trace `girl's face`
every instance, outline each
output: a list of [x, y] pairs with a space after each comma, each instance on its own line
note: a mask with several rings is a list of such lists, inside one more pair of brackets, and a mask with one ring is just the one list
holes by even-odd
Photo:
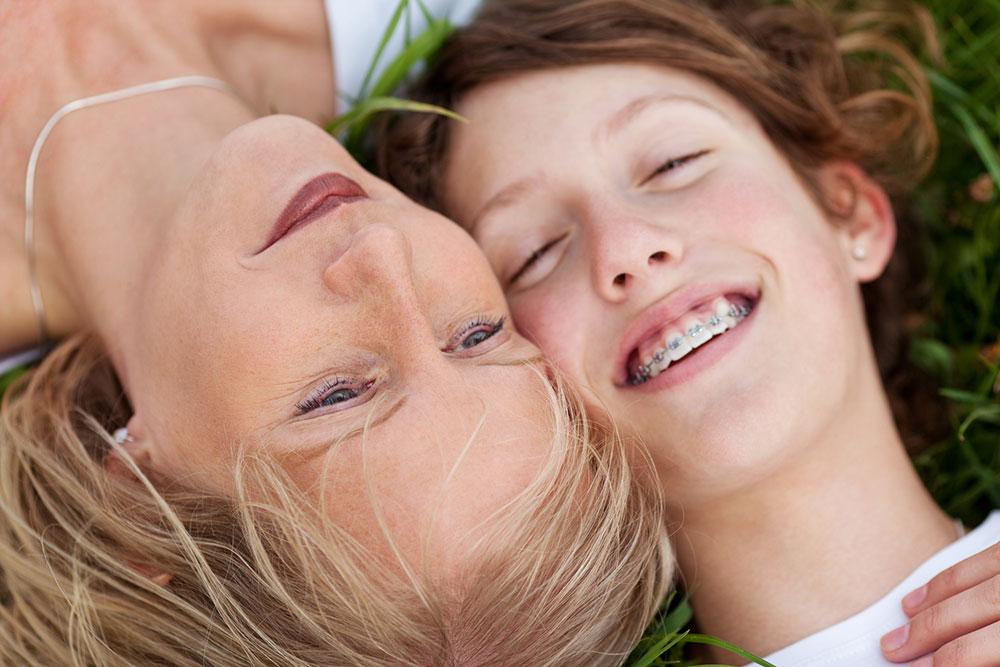
[[[653, 448], [668, 495], [716, 494], [753, 482], [814, 441], [838, 418], [863, 365], [871, 361], [857, 283], [880, 272], [893, 236], [865, 237], [876, 227], [855, 224], [873, 217], [892, 226], [883, 193], [852, 165], [834, 165], [819, 171], [820, 182], [831, 184], [830, 195], [848, 208], [852, 184], [859, 195], [854, 215], [834, 225], [746, 108], [711, 83], [680, 71], [641, 65], [599, 65], [528, 73], [477, 88], [456, 109], [471, 122], [453, 130], [443, 186], [447, 211], [477, 239], [504, 287], [518, 328]], [[853, 247], [871, 242], [866, 261], [851, 259]]]
[[332, 518], [391, 561], [393, 551], [379, 535], [387, 529], [401, 554], [415, 562], [425, 555], [437, 570], [448, 573], [484, 520], [528, 485], [548, 455], [553, 435], [551, 414], [546, 408], [544, 378], [524, 363], [538, 357], [538, 350], [503, 323], [509, 310], [484, 255], [464, 230], [412, 202], [365, 171], [334, 141], [312, 123], [275, 115], [238, 128], [213, 149], [171, 220], [159, 254], [133, 286], [147, 307], [133, 315], [137, 333], [117, 354], [134, 407], [135, 454], [158, 476], [225, 494], [235, 447], [261, 447], [287, 462], [288, 470], [304, 488], [324, 491]]

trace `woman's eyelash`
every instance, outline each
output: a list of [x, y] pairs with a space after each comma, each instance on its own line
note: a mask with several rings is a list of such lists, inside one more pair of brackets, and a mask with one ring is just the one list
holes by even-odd
[[[446, 351], [452, 351], [460, 349], [470, 349], [485, 342], [503, 330], [507, 317], [492, 318], [484, 316], [480, 316], [466, 324], [450, 343]], [[476, 337], [473, 343], [469, 345], [464, 345], [472, 337]]]
[[296, 416], [302, 416], [320, 408], [348, 401], [361, 395], [373, 386], [374, 380], [360, 383], [356, 381], [335, 379], [324, 381], [322, 385], [305, 400], [296, 404]]

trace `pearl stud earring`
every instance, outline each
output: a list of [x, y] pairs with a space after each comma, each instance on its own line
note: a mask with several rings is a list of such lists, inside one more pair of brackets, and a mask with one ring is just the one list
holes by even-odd
[[852, 252], [852, 255], [855, 260], [860, 261], [864, 260], [867, 256], [867, 252], [865, 248], [860, 246], [855, 246]]

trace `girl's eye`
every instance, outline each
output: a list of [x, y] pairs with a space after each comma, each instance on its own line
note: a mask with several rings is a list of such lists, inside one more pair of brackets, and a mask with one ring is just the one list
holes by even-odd
[[[536, 268], [542, 263], [541, 260], [546, 259], [546, 255], [558, 244], [566, 238], [565, 234], [547, 242], [542, 246], [534, 251], [514, 273], [507, 281], [509, 285], [513, 285], [523, 278], [529, 271]], [[545, 264], [549, 264], [548, 260]]]
[[327, 381], [306, 400], [296, 405], [296, 416], [303, 416], [319, 409], [333, 407], [354, 401], [368, 392], [374, 384], [374, 381], [358, 383], [350, 381], [335, 380]]
[[675, 158], [671, 158], [663, 163], [652, 172], [647, 178], [645, 182], [652, 180], [658, 176], [675, 170], [711, 152], [706, 149]]
[[501, 318], [493, 320], [485, 318], [479, 318], [465, 325], [444, 351], [448, 352], [459, 352], [477, 347], [492, 338], [503, 330], [505, 323], [505, 318]]

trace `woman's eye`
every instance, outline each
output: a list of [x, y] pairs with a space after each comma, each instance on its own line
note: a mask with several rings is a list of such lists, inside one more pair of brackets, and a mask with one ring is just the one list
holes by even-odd
[[447, 352], [458, 352], [471, 349], [481, 345], [502, 331], [505, 324], [505, 317], [493, 320], [480, 318], [467, 324], [453, 340], [445, 350]]
[[340, 389], [332, 392], [322, 399], [319, 406], [327, 406], [337, 404], [351, 399], [357, 397], [361, 393], [355, 389]]
[[351, 402], [365, 395], [375, 382], [373, 381], [359, 383], [348, 381], [335, 380], [326, 382], [306, 400], [296, 405], [296, 416], [303, 416], [322, 408], [332, 407]]
[[465, 338], [461, 343], [461, 347], [467, 349], [483, 343], [496, 333], [492, 331], [476, 331]]
[[685, 155], [680, 157], [672, 158], [664, 162], [659, 166], [647, 177], [646, 182], [651, 180], [660, 175], [671, 172], [711, 152], [706, 149]]

